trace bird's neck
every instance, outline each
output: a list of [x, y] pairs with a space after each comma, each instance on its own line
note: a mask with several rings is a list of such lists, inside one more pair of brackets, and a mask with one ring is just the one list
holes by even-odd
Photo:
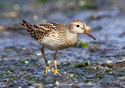
[[71, 32], [67, 35], [69, 36], [67, 37], [71, 44], [72, 45], [74, 45], [77, 41], [78, 34], [73, 32]]

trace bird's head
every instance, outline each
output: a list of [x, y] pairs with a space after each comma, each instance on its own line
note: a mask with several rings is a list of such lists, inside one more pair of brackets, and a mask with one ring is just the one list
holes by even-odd
[[70, 27], [70, 31], [71, 31], [78, 34], [83, 33], [87, 34], [88, 35], [94, 39], [95, 40], [96, 40], [86, 29], [86, 24], [83, 22], [79, 20], [75, 20], [71, 22]]

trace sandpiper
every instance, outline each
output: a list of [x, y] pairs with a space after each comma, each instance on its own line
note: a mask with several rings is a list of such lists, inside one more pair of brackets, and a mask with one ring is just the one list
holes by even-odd
[[[90, 36], [91, 37], [95, 40], [95, 39], [86, 29], [86, 24], [83, 22], [79, 20], [76, 20], [72, 21], [69, 27], [63, 24], [57, 23], [50, 23], [36, 24], [38, 25], [31, 24], [24, 20], [21, 21], [23, 22], [19, 24], [26, 29], [30, 34], [32, 38], [33, 38], [37, 41], [42, 45], [41, 51], [45, 60], [46, 66], [46, 74], [47, 72], [47, 68], [48, 68], [55, 74], [59, 74], [57, 69], [56, 56], [58, 50], [64, 49], [69, 47], [73, 45], [77, 42], [77, 37], [80, 33], [84, 33]], [[47, 62], [44, 52], [44, 47], [45, 47], [51, 50], [55, 51], [54, 58], [54, 60], [55, 70], [49, 66], [49, 64]]]

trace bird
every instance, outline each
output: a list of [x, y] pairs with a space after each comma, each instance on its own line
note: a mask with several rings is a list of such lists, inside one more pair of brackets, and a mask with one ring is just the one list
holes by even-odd
[[[51, 23], [53, 22], [48, 23], [36, 24], [31, 24], [25, 20], [23, 19], [21, 23], [20, 22], [20, 26], [21, 26], [27, 30], [31, 36], [31, 37], [37, 41], [42, 45], [41, 52], [44, 58], [46, 65], [46, 74], [47, 72], [48, 67], [53, 73], [54, 74], [59, 74], [57, 67], [56, 56], [58, 50], [61, 50], [69, 47], [74, 45], [77, 41], [78, 35], [82, 33], [86, 34], [93, 38], [95, 40], [96, 40], [89, 32], [86, 28], [86, 24], [82, 21], [80, 20], [76, 20], [72, 21], [70, 25], [68, 26], [64, 25], [66, 24], [56, 23]], [[51, 68], [48, 63], [44, 53], [44, 47], [49, 49], [53, 51], [55, 51], [54, 57], [54, 61], [55, 69]]]

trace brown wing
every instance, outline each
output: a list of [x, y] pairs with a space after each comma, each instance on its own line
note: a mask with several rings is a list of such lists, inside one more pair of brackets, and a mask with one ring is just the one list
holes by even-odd
[[19, 24], [23, 27], [30, 33], [31, 37], [35, 39], [36, 40], [42, 39], [44, 36], [49, 34], [50, 31], [51, 33], [51, 28], [49, 24], [45, 24], [35, 25], [31, 24], [24, 20], [21, 21], [24, 22]]
[[31, 37], [35, 39], [36, 40], [42, 39], [44, 36], [48, 36], [51, 31], [55, 31], [60, 34], [65, 34], [67, 29], [69, 28], [66, 26], [67, 25], [56, 23], [48, 23], [36, 25], [31, 24], [24, 20], [21, 21], [24, 22], [19, 24], [23, 27], [30, 33]]

